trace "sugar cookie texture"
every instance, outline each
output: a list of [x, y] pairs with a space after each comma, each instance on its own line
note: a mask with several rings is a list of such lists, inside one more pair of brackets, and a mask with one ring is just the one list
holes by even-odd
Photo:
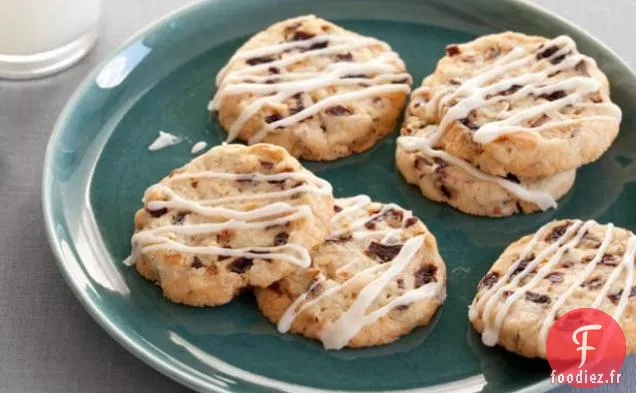
[[266, 317], [276, 324], [280, 332], [294, 332], [321, 341], [326, 349], [340, 349], [344, 347], [365, 347], [389, 343], [417, 327], [427, 325], [445, 298], [446, 267], [438, 251], [435, 238], [418, 218], [397, 205], [372, 202], [368, 196], [360, 196], [336, 200], [335, 208], [337, 212], [326, 241], [312, 251], [312, 269], [297, 269], [295, 273], [267, 288], [256, 288], [256, 296], [259, 307]]
[[265, 142], [283, 146], [294, 156], [312, 160], [332, 160], [367, 150], [396, 127], [410, 91], [411, 78], [399, 56], [384, 42], [349, 31], [315, 16], [302, 16], [275, 24], [249, 39], [235, 54], [217, 76], [217, 92], [208, 109], [218, 112], [218, 121], [228, 133], [228, 142], [237, 139], [251, 143]]
[[476, 296], [469, 310], [469, 318], [476, 330], [481, 333], [484, 344], [491, 346], [498, 344], [509, 350], [528, 357], [546, 357], [546, 342], [549, 329], [559, 317], [576, 308], [595, 308], [605, 312], [618, 321], [625, 334], [628, 353], [636, 351], [636, 283], [634, 277], [634, 268], [636, 248], [636, 237], [633, 233], [610, 224], [603, 225], [593, 221], [562, 220], [549, 223], [532, 235], [528, 235], [513, 243], [506, 249], [478, 284]]
[[144, 197], [144, 207], [135, 214], [135, 233], [132, 238], [133, 250], [128, 262], [136, 264], [139, 273], [162, 288], [165, 297], [175, 302], [198, 306], [223, 304], [228, 302], [243, 288], [250, 286], [267, 286], [291, 273], [295, 267], [307, 268], [311, 262], [308, 250], [322, 242], [327, 234], [334, 211], [331, 185], [306, 170], [282, 148], [272, 145], [258, 144], [249, 147], [241, 145], [226, 145], [213, 148], [146, 190]]
[[445, 202], [467, 213], [497, 217], [557, 207], [556, 201], [572, 186], [577, 168], [599, 158], [609, 147], [617, 135], [621, 118], [621, 110], [610, 101], [608, 80], [592, 59], [579, 53], [573, 40], [565, 36], [550, 39], [508, 32], [479, 38], [467, 44], [448, 46], [446, 55], [439, 63], [434, 73], [423, 80], [422, 86], [413, 92], [399, 140], [396, 156], [398, 166], [408, 182], [419, 186], [424, 195], [434, 200]]

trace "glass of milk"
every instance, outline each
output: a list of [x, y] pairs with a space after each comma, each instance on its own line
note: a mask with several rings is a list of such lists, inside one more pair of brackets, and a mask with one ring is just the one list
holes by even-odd
[[95, 43], [98, 34], [101, 5], [101, 0], [0, 0], [0, 78], [13, 79], [28, 79], [41, 77], [60, 71], [73, 65], [85, 56]]

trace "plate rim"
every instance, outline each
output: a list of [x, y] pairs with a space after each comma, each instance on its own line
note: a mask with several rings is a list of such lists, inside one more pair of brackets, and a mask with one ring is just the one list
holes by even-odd
[[[98, 325], [120, 345], [135, 357], [162, 374], [178, 383], [202, 393], [241, 393], [244, 389], [227, 389], [209, 382], [197, 376], [190, 367], [167, 357], [163, 359], [158, 351], [138, 342], [118, 324], [113, 322], [97, 303], [88, 297], [72, 277], [68, 264], [81, 262], [78, 257], [68, 261], [61, 249], [59, 239], [55, 229], [56, 221], [51, 198], [54, 183], [52, 170], [55, 148], [70, 117], [84, 93], [89, 89], [99, 72], [106, 64], [124, 49], [148, 33], [158, 28], [165, 23], [207, 3], [217, 3], [227, 0], [194, 0], [169, 12], [138, 30], [105, 56], [103, 60], [93, 67], [77, 86], [64, 105], [53, 127], [45, 152], [41, 189], [41, 199], [46, 237], [55, 258], [55, 262], [65, 281], [79, 302]], [[584, 37], [609, 55], [610, 59], [636, 81], [636, 73], [626, 61], [610, 47], [576, 24], [557, 14], [529, 0], [501, 0], [506, 3], [533, 10], [542, 16], [562, 25]], [[360, 391], [348, 392], [335, 390], [306, 387], [255, 374], [258, 380], [265, 379], [266, 383], [256, 382], [239, 375], [231, 375], [246, 384], [265, 391], [288, 392], [301, 391], [288, 389], [299, 389], [307, 393], [365, 393]], [[511, 392], [512, 393], [538, 393], [557, 388], [562, 385], [554, 384], [547, 377], [541, 381]], [[444, 387], [450, 384], [443, 384], [428, 387], [390, 391], [396, 393], [407, 393], [446, 391]], [[225, 374], [216, 367], [210, 366], [216, 371]], [[472, 391], [480, 386], [474, 384], [472, 390], [464, 391]], [[249, 374], [249, 370], [240, 370]], [[224, 363], [221, 359], [215, 358]]]

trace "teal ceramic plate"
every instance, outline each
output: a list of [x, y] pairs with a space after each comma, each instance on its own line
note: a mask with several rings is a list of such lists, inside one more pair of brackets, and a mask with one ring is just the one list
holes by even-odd
[[[262, 392], [371, 391], [434, 392], [455, 390], [499, 392], [546, 390], [548, 370], [546, 362], [526, 360], [496, 348], [485, 348], [467, 322], [467, 308], [478, 280], [507, 244], [552, 219], [562, 217], [592, 218], [636, 229], [636, 132], [636, 77], [616, 55], [579, 29], [524, 2], [508, 0], [393, 0], [323, 0], [228, 0], [201, 2], [174, 13], [138, 34], [87, 78], [64, 109], [49, 144], [44, 170], [43, 199], [48, 235], [66, 280], [95, 319], [119, 342], [144, 361], [169, 376], [197, 390], [208, 392]], [[369, 152], [330, 163], [307, 163], [309, 168], [332, 183], [337, 195], [344, 196], [365, 192], [377, 200], [396, 202], [415, 211], [436, 235], [449, 270], [448, 299], [429, 327], [419, 329], [391, 345], [361, 350], [324, 351], [318, 343], [290, 335], [280, 335], [259, 313], [250, 294], [228, 305], [212, 309], [194, 309], [163, 301], [159, 290], [120, 262], [128, 255], [133, 216], [145, 188], [190, 159], [191, 144], [202, 139], [213, 145], [221, 143], [222, 132], [206, 110], [215, 74], [242, 42], [250, 35], [279, 20], [311, 12], [356, 31], [385, 40], [404, 58], [417, 83], [432, 71], [446, 44], [470, 40], [478, 35], [510, 29], [549, 36], [571, 34], [584, 53], [594, 56], [612, 81], [613, 97], [625, 113], [621, 136], [604, 158], [581, 170], [573, 190], [561, 201], [559, 209], [529, 216], [504, 219], [479, 219], [423, 199], [416, 189], [406, 184], [393, 166], [395, 136], [386, 138]], [[146, 148], [162, 129], [186, 138], [183, 143], [151, 154]]]

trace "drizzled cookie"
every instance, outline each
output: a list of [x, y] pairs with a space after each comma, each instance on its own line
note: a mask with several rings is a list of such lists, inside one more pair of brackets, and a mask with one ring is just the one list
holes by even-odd
[[326, 349], [340, 349], [344, 347], [363, 347], [386, 344], [409, 332], [416, 327], [428, 324], [437, 309], [445, 299], [446, 268], [438, 252], [435, 238], [419, 219], [397, 205], [372, 202], [366, 195], [336, 200], [335, 208], [336, 212], [330, 232], [325, 242], [312, 252], [312, 268], [307, 270], [297, 269], [295, 273], [267, 288], [255, 290], [259, 307], [265, 316], [277, 325], [279, 331], [296, 333], [321, 341]]
[[547, 336], [551, 326], [559, 317], [576, 308], [594, 308], [602, 310], [618, 321], [625, 334], [628, 352], [636, 351], [636, 323], [636, 283], [634, 279], [634, 268], [636, 252], [636, 236], [630, 231], [616, 227], [611, 224], [602, 225], [594, 221], [563, 220], [552, 222], [539, 229], [535, 234], [523, 237], [508, 247], [478, 284], [476, 296], [469, 310], [469, 318], [476, 330], [481, 333], [483, 343], [489, 346], [500, 345], [509, 350], [528, 357], [545, 357]]
[[[570, 37], [561, 36], [553, 40], [509, 32], [482, 37], [470, 43], [450, 46], [433, 74], [424, 79], [422, 86], [413, 92], [398, 143], [397, 158], [398, 166], [409, 182], [419, 185], [425, 195], [435, 200], [444, 201], [463, 211], [477, 215], [501, 216], [556, 207], [556, 202], [572, 185], [575, 169], [598, 158], [611, 144], [617, 135], [621, 118], [621, 110], [610, 101], [608, 80], [592, 59], [579, 53]], [[421, 162], [443, 163], [454, 174], [446, 177], [433, 176], [430, 169], [413, 168], [417, 156]]]
[[228, 131], [228, 141], [239, 139], [249, 143], [266, 142], [283, 146], [294, 156], [314, 160], [331, 160], [367, 150], [395, 128], [410, 91], [411, 78], [399, 56], [384, 42], [348, 31], [332, 23], [313, 16], [303, 16], [280, 22], [255, 35], [242, 46], [217, 75], [217, 92], [208, 109], [218, 112], [219, 123]]
[[226, 304], [243, 288], [249, 286], [266, 287], [290, 273], [294, 267], [307, 268], [311, 262], [308, 250], [324, 241], [333, 213], [333, 199], [331, 185], [306, 170], [282, 148], [264, 143], [249, 147], [238, 145], [226, 145], [215, 147], [146, 190], [144, 197], [144, 207], [135, 215], [135, 233], [132, 238], [132, 254], [128, 261], [136, 265], [138, 272], [147, 279], [154, 281], [162, 288], [164, 296], [174, 302], [197, 306]]
[[413, 102], [409, 109], [410, 129], [415, 130], [430, 125], [436, 125], [438, 131], [429, 138], [428, 145], [442, 150], [453, 156], [466, 161], [488, 174], [505, 177], [508, 173], [526, 177], [542, 177], [577, 168], [598, 158], [610, 145], [616, 136], [622, 113], [609, 99], [609, 83], [593, 59], [578, 52], [576, 45], [571, 38], [563, 36], [550, 40], [545, 38], [509, 32], [495, 35], [485, 36], [467, 44], [448, 46], [446, 56], [440, 61], [436, 70], [413, 94]]
[[424, 196], [434, 201], [446, 203], [465, 213], [482, 216], [502, 217], [520, 213], [527, 214], [557, 206], [555, 202], [572, 188], [576, 175], [575, 170], [563, 172], [549, 177], [538, 178], [518, 177], [510, 174], [503, 178], [487, 175], [465, 163], [461, 165], [454, 164], [452, 160], [441, 158], [436, 152], [417, 148], [410, 149], [410, 142], [428, 138], [435, 131], [435, 127], [427, 127], [420, 130], [412, 131], [411, 136], [418, 139], [401, 140], [396, 149], [396, 165], [408, 183], [417, 185]]

